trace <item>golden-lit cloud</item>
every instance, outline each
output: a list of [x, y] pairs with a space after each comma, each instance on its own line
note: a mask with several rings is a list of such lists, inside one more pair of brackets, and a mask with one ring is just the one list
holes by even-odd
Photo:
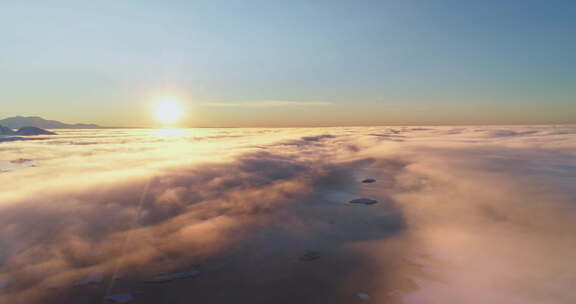
[[[1, 143], [0, 204], [0, 282], [11, 282], [0, 291], [0, 300], [12, 303], [41, 303], [64, 302], [80, 291], [87, 302], [101, 299], [104, 288], [92, 288], [81, 283], [102, 274], [95, 286], [106, 287], [115, 272], [121, 277], [112, 286], [112, 293], [131, 289], [138, 298], [152, 291], [139, 285], [159, 274], [198, 268], [201, 273], [188, 287], [196, 298], [224, 304], [207, 286], [226, 286], [228, 295], [264, 298], [272, 302], [280, 296], [311, 303], [315, 296], [335, 301], [365, 291], [375, 301], [390, 301], [446, 303], [454, 299], [470, 303], [540, 303], [543, 297], [557, 303], [571, 303], [575, 301], [570, 285], [576, 272], [572, 258], [576, 252], [574, 218], [573, 166], [576, 131], [569, 128], [544, 128], [360, 127], [356, 128], [267, 129], [188, 129], [169, 135], [152, 130], [66, 130], [43, 140]], [[380, 202], [372, 206], [353, 206], [346, 202], [356, 197], [372, 197]], [[320, 293], [301, 295], [297, 293], [319, 281], [330, 287]], [[308, 249], [320, 252], [322, 258], [312, 264], [298, 260]], [[376, 178], [376, 183], [361, 184], [365, 177]], [[286, 287], [286, 295], [271, 292]], [[190, 296], [173, 292], [174, 297]]]

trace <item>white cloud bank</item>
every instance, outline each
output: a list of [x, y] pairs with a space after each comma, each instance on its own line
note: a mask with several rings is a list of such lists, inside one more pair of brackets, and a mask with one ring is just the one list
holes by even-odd
[[[134, 296], [133, 303], [231, 303], [343, 303], [358, 302], [357, 294], [367, 294], [374, 303], [576, 303], [573, 287], [576, 280], [576, 189], [576, 129], [543, 127], [401, 127], [274, 129], [194, 129], [169, 134], [148, 130], [70, 130], [44, 140], [0, 143], [0, 303], [100, 303], [106, 295], [128, 293]], [[197, 276], [159, 285], [145, 282], [158, 274], [198, 269]], [[374, 206], [357, 206], [346, 203], [352, 198], [367, 197], [380, 201]], [[298, 259], [311, 250], [320, 256], [311, 262]], [[359, 183], [367, 176], [378, 180], [370, 184]]]

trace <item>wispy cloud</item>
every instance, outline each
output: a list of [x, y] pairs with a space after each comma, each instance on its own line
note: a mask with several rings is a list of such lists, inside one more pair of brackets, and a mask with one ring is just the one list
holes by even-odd
[[215, 102], [205, 103], [201, 106], [214, 107], [242, 107], [259, 108], [282, 107], [308, 107], [325, 106], [329, 106], [334, 103], [322, 101], [296, 101], [274, 100], [266, 100], [264, 101], [240, 102], [236, 103], [222, 102]]

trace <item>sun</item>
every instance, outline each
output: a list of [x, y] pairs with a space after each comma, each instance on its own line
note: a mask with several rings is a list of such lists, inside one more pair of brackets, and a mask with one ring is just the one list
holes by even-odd
[[155, 116], [157, 121], [164, 124], [172, 124], [178, 122], [182, 115], [182, 108], [178, 101], [171, 99], [164, 99], [156, 102], [154, 109]]

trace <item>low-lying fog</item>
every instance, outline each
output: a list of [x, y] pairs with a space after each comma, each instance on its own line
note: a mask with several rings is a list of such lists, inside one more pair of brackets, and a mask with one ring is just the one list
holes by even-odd
[[[37, 140], [0, 143], [0, 302], [13, 304], [46, 303], [292, 303], [387, 303], [430, 304], [461, 303], [487, 304], [576, 303], [576, 127], [501, 127], [381, 127], [284, 129], [88, 130], [55, 130], [59, 135], [41, 137]], [[349, 204], [350, 199], [368, 198], [379, 202], [371, 205]], [[369, 177], [377, 181], [370, 183], [361, 182]]]

